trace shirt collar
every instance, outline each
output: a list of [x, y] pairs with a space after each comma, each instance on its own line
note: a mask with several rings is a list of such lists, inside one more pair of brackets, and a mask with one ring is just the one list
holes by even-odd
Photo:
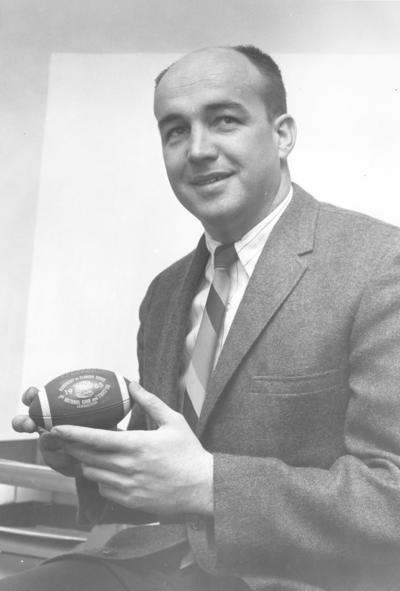
[[[291, 186], [288, 194], [281, 203], [255, 226], [248, 231], [241, 239], [234, 243], [240, 261], [249, 277], [251, 276], [257, 261], [273, 228], [289, 204], [293, 195], [293, 190]], [[213, 258], [215, 249], [221, 244], [206, 233], [205, 237], [207, 247]]]

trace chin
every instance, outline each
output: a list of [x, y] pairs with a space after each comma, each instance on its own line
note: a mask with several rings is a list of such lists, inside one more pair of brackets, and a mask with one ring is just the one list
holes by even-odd
[[200, 220], [206, 231], [215, 239], [222, 242], [234, 242], [240, 239], [246, 231], [242, 231], [242, 229], [245, 224], [241, 220], [240, 216], [238, 212], [225, 212], [227, 211], [201, 219]]
[[200, 196], [196, 194], [188, 197], [178, 198], [182, 206], [186, 208], [190, 213], [200, 221], [207, 231], [209, 227], [223, 230], [225, 226], [230, 227], [233, 223], [236, 225], [238, 220], [241, 216], [246, 204], [240, 204], [230, 195], [223, 195], [225, 194], [216, 195]]

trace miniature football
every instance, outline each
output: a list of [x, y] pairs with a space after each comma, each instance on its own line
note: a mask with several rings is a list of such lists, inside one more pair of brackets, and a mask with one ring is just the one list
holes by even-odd
[[29, 414], [38, 427], [42, 427], [49, 430], [55, 425], [68, 424], [107, 429], [115, 426], [130, 411], [132, 403], [128, 389], [129, 380], [111, 371], [100, 369], [83, 369], [69, 372], [56, 377], [39, 390], [29, 407]]

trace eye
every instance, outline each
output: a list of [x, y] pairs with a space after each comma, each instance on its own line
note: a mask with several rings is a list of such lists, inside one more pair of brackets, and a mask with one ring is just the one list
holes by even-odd
[[229, 115], [223, 115], [216, 118], [216, 125], [217, 125], [223, 128], [228, 128], [235, 127], [239, 122], [237, 118]]
[[181, 126], [176, 126], [167, 130], [164, 137], [165, 137], [166, 142], [167, 141], [178, 139], [186, 132], [186, 128], [187, 127], [179, 125]]
[[222, 122], [228, 124], [236, 122], [236, 119], [234, 117], [230, 116], [225, 116], [221, 117]]

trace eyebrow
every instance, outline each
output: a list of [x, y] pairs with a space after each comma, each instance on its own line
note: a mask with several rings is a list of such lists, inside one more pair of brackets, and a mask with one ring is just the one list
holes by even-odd
[[[204, 111], [209, 112], [216, 111], [226, 109], [233, 109], [240, 110], [243, 114], [247, 113], [247, 110], [243, 104], [237, 102], [231, 101], [226, 101], [222, 102], [217, 102], [208, 104], [204, 106]], [[184, 119], [184, 115], [177, 113], [170, 113], [161, 119], [158, 123], [158, 128], [161, 129], [165, 125], [180, 119]]]

